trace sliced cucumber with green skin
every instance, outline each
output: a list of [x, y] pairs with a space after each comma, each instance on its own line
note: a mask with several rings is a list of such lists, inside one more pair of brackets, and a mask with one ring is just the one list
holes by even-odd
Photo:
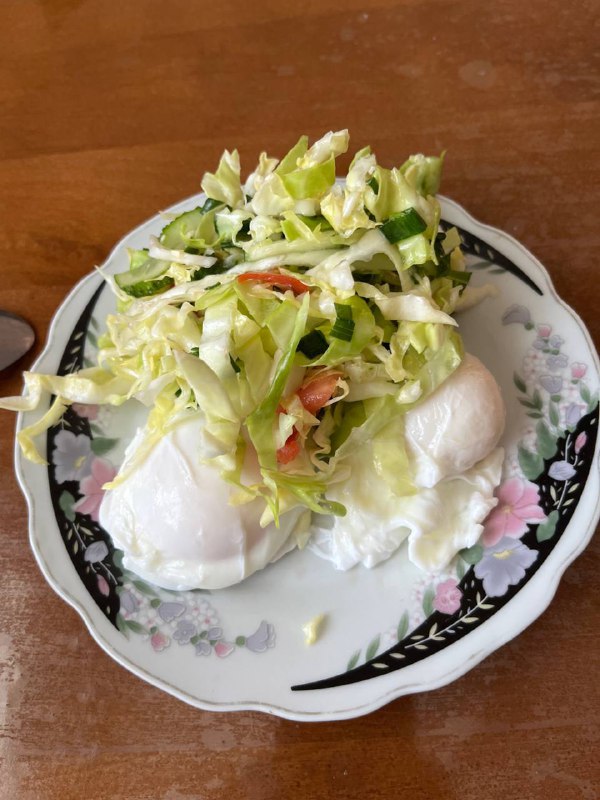
[[121, 287], [127, 294], [133, 297], [138, 298], [154, 295], [162, 292], [170, 288], [174, 285], [173, 279], [166, 275], [165, 277], [149, 281], [143, 281], [128, 287]]
[[155, 259], [149, 257], [144, 263], [134, 269], [115, 275], [115, 283], [126, 293], [134, 297], [141, 297], [156, 294], [174, 285], [173, 278], [163, 275], [169, 269], [169, 262]]
[[223, 204], [212, 200], [207, 200], [203, 206], [181, 214], [162, 229], [159, 239], [161, 244], [165, 247], [171, 249], [183, 249], [190, 244], [190, 239], [196, 238], [195, 235], [200, 227], [206, 214], [215, 209], [223, 206]]

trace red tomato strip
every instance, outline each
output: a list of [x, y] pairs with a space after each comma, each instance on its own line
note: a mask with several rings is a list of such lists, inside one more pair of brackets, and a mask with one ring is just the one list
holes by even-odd
[[287, 464], [296, 458], [300, 451], [300, 445], [298, 441], [298, 432], [295, 428], [292, 433], [288, 438], [282, 447], [277, 450], [277, 461], [281, 464]]
[[307, 383], [298, 390], [297, 394], [305, 409], [310, 413], [314, 415], [330, 400], [335, 390], [340, 373], [334, 372], [323, 373]]
[[272, 285], [285, 290], [290, 289], [297, 295], [302, 294], [310, 290], [310, 287], [298, 279], [292, 276], [275, 273], [261, 272], [247, 272], [241, 274], [237, 277], [237, 281], [241, 283], [248, 282], [258, 282]]

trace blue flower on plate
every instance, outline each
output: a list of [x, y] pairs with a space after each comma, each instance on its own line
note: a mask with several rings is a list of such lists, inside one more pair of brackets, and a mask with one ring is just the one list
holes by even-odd
[[137, 599], [130, 590], [124, 590], [120, 595], [120, 608], [130, 614], [136, 612], [139, 606], [139, 603]]
[[562, 482], [571, 479], [576, 473], [575, 468], [568, 462], [564, 460], [553, 462], [548, 471], [548, 475], [555, 480]]
[[55, 468], [55, 475], [57, 483], [63, 483], [67, 481], [80, 481], [90, 473], [91, 463], [94, 455], [91, 449], [91, 443], [89, 438], [83, 434], [77, 435], [69, 431], [61, 430], [55, 437], [55, 447], [52, 460]]
[[246, 638], [245, 644], [247, 648], [254, 652], [259, 653], [263, 652], [268, 648], [274, 647], [275, 641], [275, 635], [274, 626], [262, 620], [257, 631], [250, 636]]
[[555, 371], [564, 368], [568, 365], [568, 357], [562, 353], [558, 355], [554, 355], [547, 357], [546, 364], [549, 369]]
[[210, 655], [212, 651], [212, 647], [206, 639], [201, 639], [194, 645], [195, 649], [196, 655], [200, 655], [205, 656]]
[[587, 408], [584, 405], [575, 403], [570, 403], [565, 412], [565, 421], [568, 427], [575, 427], [583, 415]]
[[186, 608], [185, 604], [174, 602], [161, 602], [158, 608], [158, 613], [160, 617], [164, 622], [168, 623], [175, 619], [183, 614]]
[[542, 386], [549, 394], [554, 395], [558, 394], [563, 388], [563, 379], [557, 376], [549, 375], [544, 375], [540, 377], [540, 383]]
[[176, 628], [171, 637], [176, 640], [181, 645], [188, 644], [192, 638], [196, 633], [196, 626], [191, 622], [185, 619], [178, 621]]
[[85, 551], [83, 556], [85, 561], [91, 563], [101, 562], [108, 554], [108, 547], [104, 541], [95, 541], [88, 546]]
[[504, 595], [507, 591], [509, 586], [518, 584], [524, 577], [527, 569], [534, 563], [538, 556], [537, 551], [532, 550], [517, 539], [505, 537], [494, 545], [485, 549], [482, 559], [475, 565], [474, 570], [476, 577], [482, 580], [484, 589], [489, 597], [498, 597]]

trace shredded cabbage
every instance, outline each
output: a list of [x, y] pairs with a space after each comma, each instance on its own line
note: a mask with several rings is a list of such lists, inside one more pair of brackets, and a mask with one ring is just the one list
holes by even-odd
[[[374, 455], [377, 473], [398, 496], [413, 492], [403, 440], [403, 414], [437, 388], [460, 365], [463, 349], [452, 313], [480, 296], [465, 286], [468, 281], [457, 232], [439, 233], [439, 204], [436, 198], [443, 157], [412, 155], [400, 168], [383, 169], [368, 146], [356, 152], [343, 184], [335, 184], [336, 158], [348, 150], [348, 131], [330, 132], [311, 146], [304, 135], [280, 161], [261, 152], [258, 165], [242, 185], [238, 151], [225, 151], [215, 172], [203, 175], [202, 187], [209, 201], [176, 217], [149, 244], [149, 250], [132, 251], [126, 281], [106, 277], [117, 298], [117, 311], [108, 316], [97, 356], [98, 366], [65, 376], [25, 374], [25, 396], [0, 400], [0, 407], [30, 412], [54, 396], [50, 409], [18, 435], [25, 457], [44, 463], [33, 439], [57, 423], [70, 402], [119, 405], [132, 397], [151, 409], [140, 447], [128, 464], [129, 473], [138, 467], [156, 442], [193, 410], [200, 410], [215, 447], [214, 466], [239, 489], [236, 502], [264, 498], [263, 525], [298, 503], [315, 512], [344, 514], [344, 507], [327, 500], [327, 487], [344, 476], [349, 454], [368, 443]], [[387, 238], [385, 224], [409, 209], [422, 231], [393, 242]], [[245, 486], [241, 467], [248, 446], [256, 451], [262, 480]], [[122, 471], [112, 485], [127, 477]]]

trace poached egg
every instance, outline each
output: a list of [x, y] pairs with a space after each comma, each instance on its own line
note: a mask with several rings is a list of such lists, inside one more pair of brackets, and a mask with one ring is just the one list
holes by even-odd
[[474, 545], [482, 532], [482, 522], [497, 502], [492, 493], [500, 481], [503, 458], [503, 449], [496, 446], [504, 430], [505, 410], [500, 391], [492, 375], [476, 357], [466, 354], [461, 365], [436, 391], [406, 414], [404, 431], [415, 493], [398, 497], [376, 471], [373, 447], [370, 443], [348, 458], [349, 477], [330, 488], [328, 497], [345, 505], [348, 513], [343, 517], [316, 517], [309, 546], [318, 555], [331, 561], [337, 569], [346, 570], [360, 563], [370, 568], [391, 556], [407, 538], [409, 559], [423, 570], [434, 572], [443, 570], [460, 549]]
[[[141, 464], [104, 496], [100, 509], [100, 523], [111, 536], [116, 547], [124, 551], [124, 566], [141, 577], [163, 588], [175, 590], [223, 588], [238, 583], [296, 546], [296, 533], [301, 529], [305, 509], [297, 507], [281, 515], [279, 529], [272, 522], [262, 529], [259, 522], [265, 503], [259, 498], [240, 506], [229, 503], [236, 489], [224, 480], [208, 460], [217, 454], [205, 431], [203, 415], [195, 413], [159, 440]], [[121, 473], [125, 472], [140, 442], [140, 431], [127, 449]], [[258, 479], [258, 463], [249, 463], [247, 470]]]
[[[460, 366], [438, 389], [404, 416], [404, 437], [415, 494], [398, 496], [376, 470], [374, 446], [371, 442], [347, 458], [348, 477], [330, 487], [326, 496], [345, 505], [345, 517], [313, 516], [308, 546], [318, 555], [332, 562], [337, 569], [346, 570], [360, 563], [369, 568], [390, 557], [407, 538], [409, 559], [423, 570], [435, 572], [443, 569], [460, 549], [474, 545], [481, 534], [483, 520], [498, 501], [492, 496], [501, 476], [503, 449], [496, 447], [504, 429], [505, 411], [500, 391], [492, 375], [476, 357], [466, 354]], [[159, 440], [143, 462], [105, 495], [100, 509], [100, 522], [124, 554], [124, 566], [150, 582], [167, 589], [218, 589], [234, 585], [293, 549], [306, 532], [307, 510], [300, 506], [281, 514], [279, 529], [272, 522], [262, 529], [259, 522], [265, 504], [259, 498], [241, 505], [230, 504], [236, 491], [208, 461], [218, 454], [205, 430], [203, 414], [195, 413]], [[249, 446], [250, 457], [245, 466], [245, 478], [251, 482], [259, 478], [258, 462]], [[141, 430], [126, 451], [120, 474], [125, 474], [141, 440]]]

